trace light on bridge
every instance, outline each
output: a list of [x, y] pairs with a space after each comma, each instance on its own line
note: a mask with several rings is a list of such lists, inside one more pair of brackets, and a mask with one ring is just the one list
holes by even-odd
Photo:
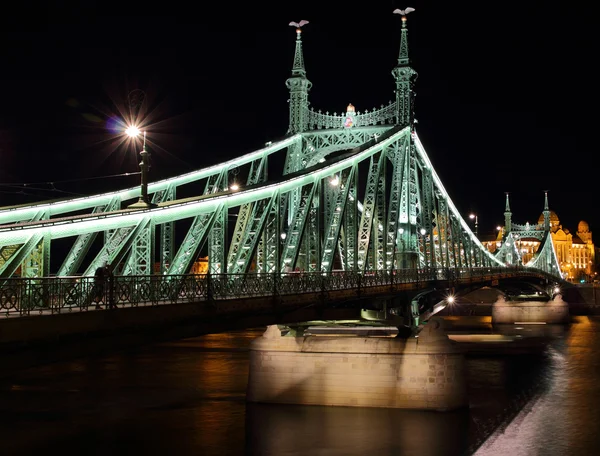
[[470, 219], [474, 220], [475, 224], [474, 226], [475, 228], [475, 236], [478, 237], [478, 218], [477, 214], [473, 213], [472, 213], [468, 215]]
[[[129, 208], [146, 208], [155, 207], [157, 204], [150, 202], [148, 194], [148, 174], [150, 166], [149, 160], [150, 156], [149, 152], [146, 149], [146, 133], [144, 130], [143, 135], [143, 145], [140, 154], [141, 157], [140, 168], [141, 181], [140, 186], [140, 196], [139, 201], [130, 205]], [[133, 140], [142, 133], [139, 127], [134, 124], [132, 124], [125, 129], [125, 133]]]
[[133, 125], [126, 127], [125, 133], [129, 136], [129, 137], [134, 138], [140, 135], [141, 131], [140, 130], [137, 126]]

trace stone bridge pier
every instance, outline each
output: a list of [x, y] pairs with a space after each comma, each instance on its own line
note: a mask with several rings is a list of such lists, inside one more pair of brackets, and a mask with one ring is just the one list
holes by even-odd
[[561, 295], [559, 294], [549, 301], [518, 301], [506, 300], [503, 295], [499, 295], [497, 299], [492, 306], [492, 324], [498, 324], [531, 323], [550, 324], [567, 324], [570, 320], [569, 304], [563, 300]]
[[466, 386], [464, 352], [447, 337], [443, 319], [434, 316], [417, 337], [403, 338], [399, 337], [327, 336], [308, 335], [303, 337], [283, 336], [276, 325], [268, 327], [264, 334], [251, 343], [247, 401], [254, 402], [313, 405], [376, 407], [446, 411], [468, 406]]

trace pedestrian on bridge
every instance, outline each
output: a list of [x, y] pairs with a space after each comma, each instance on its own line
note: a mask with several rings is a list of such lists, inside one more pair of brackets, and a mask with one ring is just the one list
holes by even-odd
[[108, 283], [108, 309], [117, 309], [114, 297], [114, 276], [113, 269], [110, 265], [106, 265], [106, 275]]
[[94, 289], [93, 287], [94, 299], [96, 304], [95, 309], [101, 309], [101, 303], [105, 301], [106, 291], [106, 284], [108, 279], [109, 273], [108, 263], [105, 264], [97, 268], [95, 272], [94, 279]]

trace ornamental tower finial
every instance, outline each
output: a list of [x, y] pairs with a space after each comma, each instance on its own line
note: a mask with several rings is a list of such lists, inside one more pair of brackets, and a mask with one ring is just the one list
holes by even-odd
[[544, 229], [545, 231], [549, 231], [551, 227], [549, 204], [548, 203], [548, 190], [544, 191], [545, 195], [544, 208], [543, 212], [544, 220]]
[[306, 76], [303, 57], [301, 35], [303, 26], [309, 23], [309, 22], [305, 20], [301, 20], [300, 22], [296, 22], [292, 21], [288, 25], [296, 27], [296, 45], [293, 66], [292, 72], [292, 76]]
[[504, 215], [505, 219], [505, 237], [512, 229], [512, 215], [509, 203], [509, 192], [506, 192], [506, 202]]
[[511, 211], [509, 203], [509, 192], [505, 192], [506, 197], [505, 212], [506, 214], [506, 212], [510, 213]]
[[404, 10], [399, 9], [395, 9], [392, 13], [402, 15], [402, 29], [401, 42], [398, 61], [398, 65], [408, 65], [409, 63], [408, 51], [407, 32], [406, 24], [407, 20], [406, 15], [416, 9], [409, 7]]
[[313, 84], [306, 78], [306, 73], [303, 56], [301, 35], [303, 26], [309, 23], [306, 19], [299, 22], [290, 22], [289, 25], [296, 28], [296, 41], [294, 58], [291, 77], [286, 82], [286, 86], [290, 92], [289, 107], [289, 124], [288, 133], [292, 134], [305, 131], [308, 125], [308, 92]]
[[412, 89], [417, 74], [410, 66], [410, 62], [408, 52], [408, 45], [406, 21], [407, 21], [406, 15], [416, 9], [409, 7], [403, 10], [395, 9], [393, 13], [402, 15], [402, 24], [400, 48], [397, 66], [393, 69], [392, 73], [396, 80], [396, 124], [403, 126], [413, 126], [414, 122], [414, 93]]

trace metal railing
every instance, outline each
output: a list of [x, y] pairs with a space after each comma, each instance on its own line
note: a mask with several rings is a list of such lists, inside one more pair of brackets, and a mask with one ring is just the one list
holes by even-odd
[[541, 271], [527, 270], [523, 268], [476, 268], [466, 269], [426, 268], [422, 269], [403, 269], [360, 273], [354, 272], [311, 273], [297, 272], [277, 274], [231, 274], [209, 275], [205, 274], [130, 276], [113, 276], [100, 283], [90, 276], [3, 279], [0, 283], [0, 317], [44, 315], [111, 307], [115, 308], [173, 304], [206, 301], [232, 300], [256, 297], [281, 296], [354, 289], [358, 292], [362, 289], [389, 285], [438, 281], [444, 280], [454, 284], [520, 275], [544, 275]]

